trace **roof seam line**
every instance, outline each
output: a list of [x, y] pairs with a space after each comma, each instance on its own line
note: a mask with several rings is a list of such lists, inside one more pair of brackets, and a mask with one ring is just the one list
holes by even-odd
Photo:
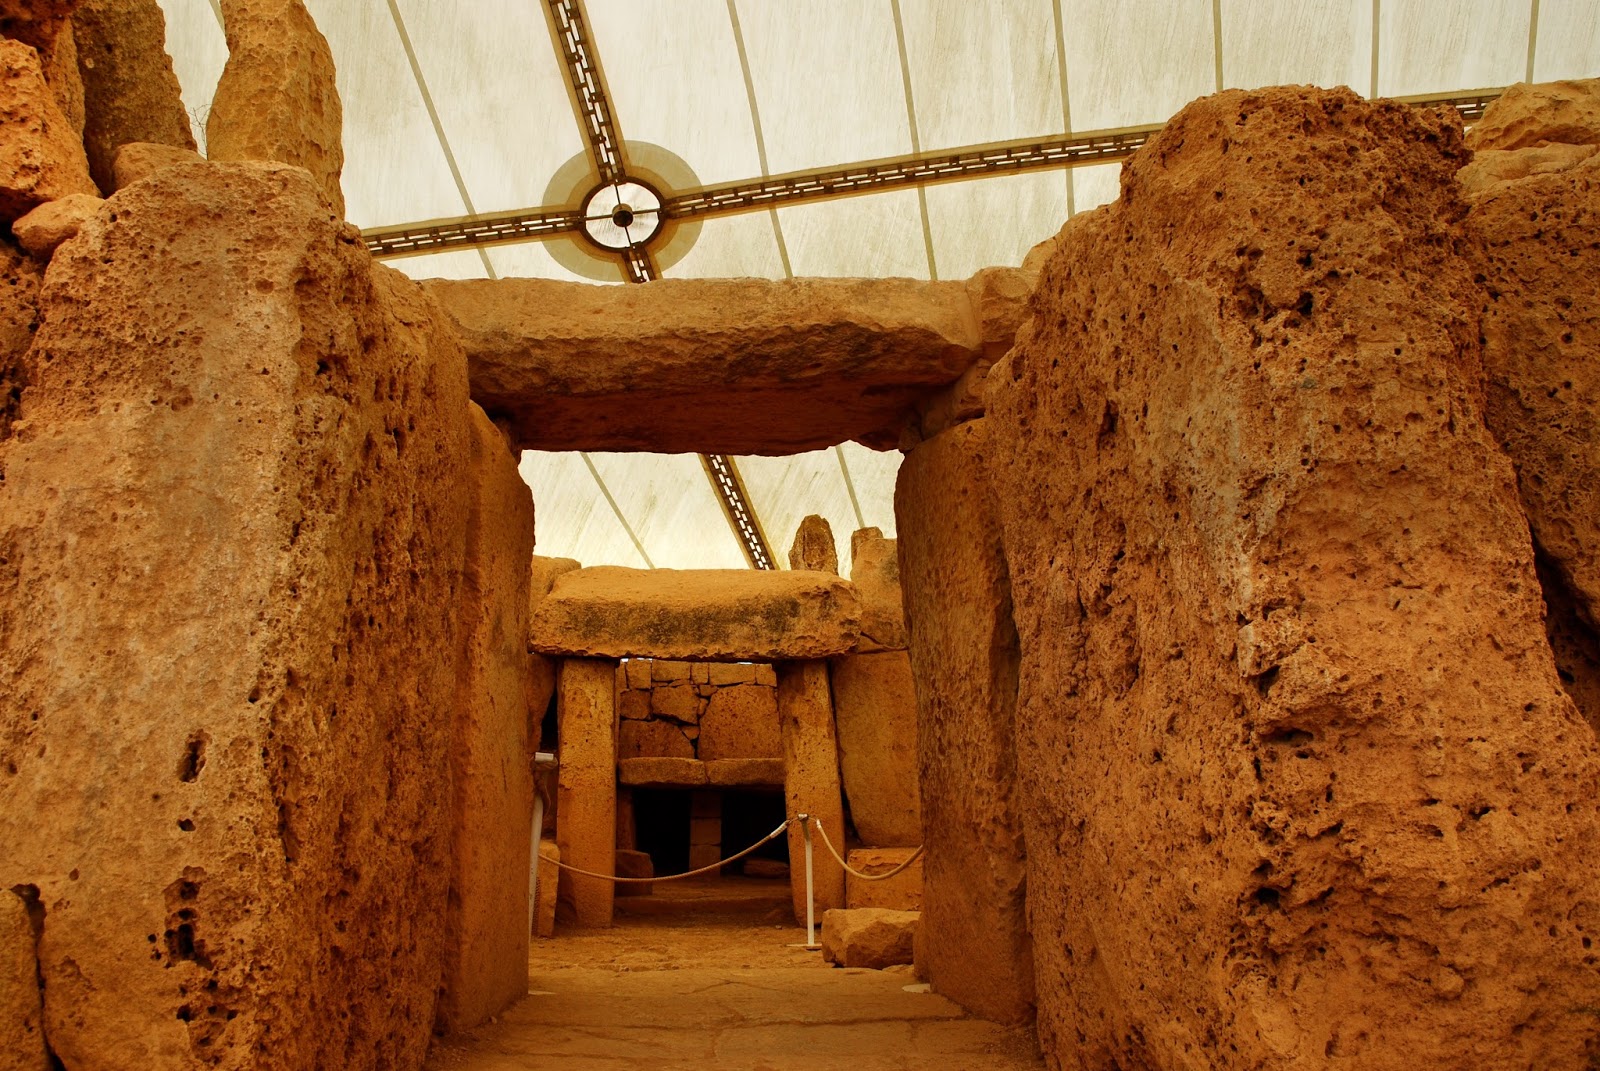
[[842, 448], [842, 443], [833, 448], [837, 457], [850, 501], [856, 517], [858, 529], [867, 527], [854, 483], [847, 464], [847, 460]]
[[580, 451], [580, 455], [604, 497], [641, 557], [649, 568], [655, 567], [639, 538], [623, 513], [604, 480], [599, 473], [588, 452]]
[[[913, 153], [921, 154], [920, 137], [914, 102], [914, 97], [901, 9], [899, 0], [890, 0], [905, 99], [910, 137]], [[930, 279], [937, 280], [938, 274], [925, 188], [918, 183], [918, 200]]]
[[[387, 0], [387, 6], [407, 59], [410, 69], [458, 192], [469, 215], [474, 217], [477, 213], [445, 131], [396, 0]], [[489, 278], [493, 279], [498, 276], [485, 248], [478, 246], [477, 253]]]
[[[1069, 137], [1072, 132], [1068, 67], [1065, 43], [1065, 31], [1061, 0], [1052, 0], [1053, 14], [1057, 48], [1057, 61], [1063, 121], [1063, 137]], [[1072, 169], [1068, 168], [1064, 170], [1066, 184], [1067, 214], [1069, 220], [1075, 213], [1075, 182]]]
[[1222, 17], [1221, 0], [1212, 0], [1212, 21], [1214, 44], [1214, 65], [1215, 91], [1221, 93], [1224, 88], [1222, 28]]
[[1537, 42], [1537, 32], [1540, 15], [1540, 0], [1531, 0], [1530, 19], [1526, 65], [1525, 81], [1530, 83], [1534, 82]]
[[[770, 167], [753, 79], [741, 23], [738, 16], [736, 0], [727, 0], [728, 14], [747, 95], [761, 176], [770, 177]], [[770, 222], [785, 278], [794, 278], [786, 243], [776, 207], [769, 209]]]
[[1378, 95], [1380, 59], [1380, 34], [1381, 0], [1372, 0], [1371, 33], [1370, 88], [1368, 99], [1377, 99]]

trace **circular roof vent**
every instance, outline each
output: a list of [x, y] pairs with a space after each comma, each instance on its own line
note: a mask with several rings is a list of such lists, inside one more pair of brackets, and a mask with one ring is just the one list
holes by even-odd
[[646, 245], [660, 231], [662, 224], [660, 213], [661, 199], [653, 189], [639, 181], [628, 179], [616, 183], [601, 185], [591, 192], [585, 200], [583, 208], [585, 234], [595, 243], [608, 250], [621, 251]]

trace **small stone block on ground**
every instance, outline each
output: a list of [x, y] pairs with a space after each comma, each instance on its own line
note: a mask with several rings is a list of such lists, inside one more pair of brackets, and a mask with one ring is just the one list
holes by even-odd
[[914, 940], [921, 912], [873, 908], [830, 909], [823, 914], [821, 943], [824, 960], [837, 966], [856, 968], [882, 969], [892, 966], [912, 963]]
[[560, 852], [557, 842], [551, 838], [545, 838], [540, 840], [539, 853], [538, 887], [536, 891], [535, 914], [535, 934], [541, 938], [553, 937], [556, 915]]
[[[616, 876], [620, 878], [633, 879], [653, 878], [655, 874], [653, 860], [647, 852], [623, 849], [618, 849], [616, 853]], [[653, 895], [653, 883], [641, 883], [631, 880], [624, 882], [617, 882], [615, 894], [619, 897], [632, 897]]]
[[[920, 858], [892, 878], [874, 881], [864, 880], [846, 872], [846, 903], [848, 908], [883, 908], [908, 911], [920, 911], [922, 906], [923, 867]], [[847, 858], [851, 870], [874, 876], [886, 873], [903, 864], [915, 854], [918, 849], [902, 848], [863, 848], [850, 851]]]

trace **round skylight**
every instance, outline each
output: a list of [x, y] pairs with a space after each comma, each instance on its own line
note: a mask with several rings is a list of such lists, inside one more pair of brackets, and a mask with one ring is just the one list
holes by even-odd
[[584, 202], [584, 230], [592, 240], [604, 248], [619, 251], [647, 244], [661, 229], [660, 197], [649, 187], [632, 179], [603, 185], [594, 190]]

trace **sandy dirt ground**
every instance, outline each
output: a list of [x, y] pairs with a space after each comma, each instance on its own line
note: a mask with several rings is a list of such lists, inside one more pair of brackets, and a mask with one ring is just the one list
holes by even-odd
[[612, 929], [559, 928], [557, 938], [536, 942], [531, 953], [531, 994], [493, 1022], [465, 1036], [435, 1042], [428, 1071], [511, 1071], [515, 1069], [701, 1071], [1032, 1071], [1042, 1068], [1031, 1035], [968, 1016], [960, 1007], [919, 987], [908, 966], [884, 971], [830, 968], [817, 952], [791, 946], [805, 941], [805, 930], [775, 918], [781, 912], [746, 912], [676, 917], [620, 917]]

